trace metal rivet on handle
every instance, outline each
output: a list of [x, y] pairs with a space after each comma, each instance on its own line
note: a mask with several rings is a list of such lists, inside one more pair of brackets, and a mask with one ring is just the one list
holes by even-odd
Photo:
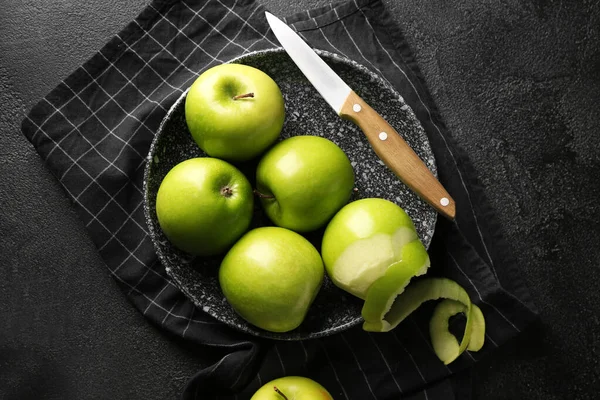
[[442, 199], [441, 197], [440, 204], [443, 206], [448, 206], [450, 202], [448, 198], [444, 197]]
[[360, 112], [361, 110], [361, 106], [358, 104], [354, 104], [353, 107], [353, 111], [356, 112]]
[[380, 140], [385, 141], [388, 137], [387, 133], [385, 132], [380, 132], [379, 135], [378, 134]]

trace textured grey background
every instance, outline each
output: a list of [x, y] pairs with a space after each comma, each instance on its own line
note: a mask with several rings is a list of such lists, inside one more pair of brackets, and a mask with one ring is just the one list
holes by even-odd
[[[594, 399], [600, 384], [600, 297], [596, 286], [599, 281], [600, 210], [596, 196], [600, 193], [600, 1], [502, 0], [383, 0], [404, 31], [432, 93], [451, 132], [470, 155], [540, 311], [541, 323], [477, 366], [473, 377], [476, 399]], [[126, 299], [107, 272], [64, 193], [20, 131], [20, 122], [28, 109], [140, 12], [147, 0], [20, 0], [0, 0], [0, 399], [65, 399], [69, 398], [154, 399], [175, 398], [187, 378], [201, 367], [194, 349], [184, 347], [150, 326]], [[273, 13], [285, 15], [328, 3], [320, 0], [261, 0]]]

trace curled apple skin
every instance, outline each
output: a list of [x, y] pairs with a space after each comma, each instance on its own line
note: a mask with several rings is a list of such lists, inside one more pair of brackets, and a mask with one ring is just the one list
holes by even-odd
[[[468, 308], [462, 303], [448, 299], [443, 299], [434, 309], [429, 325], [430, 338], [435, 352], [442, 361], [457, 358], [460, 346], [456, 338], [449, 330], [449, 318], [460, 313], [465, 314]], [[472, 304], [471, 316], [473, 320], [471, 336], [467, 349], [469, 351], [477, 352], [483, 347], [485, 339], [485, 319], [481, 310], [477, 305]]]
[[424, 274], [427, 270], [430, 264], [430, 260], [427, 251], [419, 240], [415, 240], [402, 246], [400, 253], [401, 254], [400, 261], [393, 264], [386, 270], [385, 274], [376, 280], [369, 288], [362, 310], [362, 316], [365, 321], [373, 321], [384, 320], [386, 315], [391, 309], [397, 296], [403, 292], [413, 277]]
[[[382, 319], [364, 320], [363, 329], [374, 332], [388, 332], [396, 327], [422, 304], [429, 300], [448, 299], [461, 303], [465, 308], [466, 321], [464, 333], [458, 351], [450, 351], [451, 342], [448, 346], [448, 336], [444, 333], [440, 335], [438, 331], [440, 327], [436, 325], [434, 334], [437, 341], [434, 351], [445, 364], [451, 363], [466, 350], [471, 340], [473, 321], [473, 306], [467, 292], [455, 281], [445, 278], [423, 278], [408, 285], [404, 291], [395, 298], [391, 307]], [[370, 298], [368, 296], [364, 306], [366, 308]], [[438, 318], [435, 323], [439, 324]], [[377, 295], [372, 292], [372, 296]]]

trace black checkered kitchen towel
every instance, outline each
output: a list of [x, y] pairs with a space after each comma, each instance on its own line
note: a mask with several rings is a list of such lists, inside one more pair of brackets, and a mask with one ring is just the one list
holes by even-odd
[[314, 47], [345, 55], [381, 75], [401, 93], [422, 123], [434, 149], [441, 181], [457, 202], [457, 218], [454, 224], [440, 218], [430, 249], [433, 270], [461, 283], [487, 316], [486, 344], [480, 353], [466, 353], [446, 367], [435, 356], [428, 342], [427, 319], [416, 312], [391, 333], [377, 334], [363, 332], [361, 325], [335, 336], [301, 342], [274, 342], [255, 338], [230, 329], [197, 309], [170, 281], [154, 251], [143, 215], [142, 180], [147, 152], [157, 128], [170, 106], [203, 70], [248, 52], [279, 46], [265, 20], [263, 6], [252, 0], [156, 0], [118, 35], [35, 106], [23, 122], [22, 130], [68, 193], [111, 273], [137, 308], [155, 325], [205, 349], [206, 358], [198, 361], [202, 368], [189, 382], [184, 391], [184, 399], [216, 398], [246, 399], [266, 381], [286, 375], [305, 375], [322, 383], [336, 399], [450, 399], [458, 397], [450, 380], [525, 328], [536, 316], [527, 292], [516, 277], [515, 268], [467, 160], [454, 143], [432, 103], [404, 37], [379, 0], [354, 0], [301, 13], [285, 19]]

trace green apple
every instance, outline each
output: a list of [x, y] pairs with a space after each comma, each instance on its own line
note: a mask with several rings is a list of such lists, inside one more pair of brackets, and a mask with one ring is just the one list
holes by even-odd
[[[429, 265], [429, 258], [419, 239], [412, 221], [408, 214], [400, 207], [394, 203], [380, 198], [366, 198], [349, 203], [336, 213], [326, 227], [322, 241], [321, 252], [327, 272], [334, 284], [360, 298], [365, 299], [369, 288], [376, 280], [384, 275], [390, 266], [402, 262], [398, 268], [404, 271], [397, 276], [406, 277], [425, 273]], [[403, 260], [403, 258], [411, 257], [420, 260], [417, 265]], [[404, 255], [403, 247], [411, 242], [415, 242]], [[395, 282], [401, 290], [408, 282]], [[412, 256], [414, 251], [419, 252], [418, 256]]]
[[186, 97], [185, 106], [185, 116], [188, 128], [197, 145], [210, 156], [233, 162], [247, 161], [258, 156], [277, 140], [282, 129], [285, 117], [285, 109], [283, 96], [276, 82], [264, 72], [251, 66], [231, 63], [215, 66], [202, 73], [192, 84]]
[[190, 254], [198, 256], [210, 256], [225, 252], [249, 227], [253, 213], [253, 197], [252, 188], [246, 177], [236, 168], [225, 161], [213, 158], [192, 158], [179, 163], [170, 170], [161, 182], [156, 199], [156, 213], [159, 224], [166, 237], [176, 247]]
[[354, 186], [354, 172], [350, 162], [343, 150], [330, 140], [315, 136], [295, 136], [279, 142], [264, 155], [257, 166], [257, 192], [265, 212], [275, 225], [299, 232], [310, 232], [322, 227], [338, 210], [348, 202]]
[[311, 379], [299, 376], [288, 376], [273, 380], [265, 384], [252, 396], [250, 400], [334, 400], [331, 395], [322, 385]]
[[262, 329], [273, 332], [286, 332], [297, 328], [303, 321], [322, 284], [324, 277], [324, 267], [319, 253], [309, 241], [299, 234], [287, 229], [278, 227], [261, 227], [249, 231], [236, 242], [224, 257], [219, 270], [219, 280], [224, 296], [235, 311], [248, 322]]

